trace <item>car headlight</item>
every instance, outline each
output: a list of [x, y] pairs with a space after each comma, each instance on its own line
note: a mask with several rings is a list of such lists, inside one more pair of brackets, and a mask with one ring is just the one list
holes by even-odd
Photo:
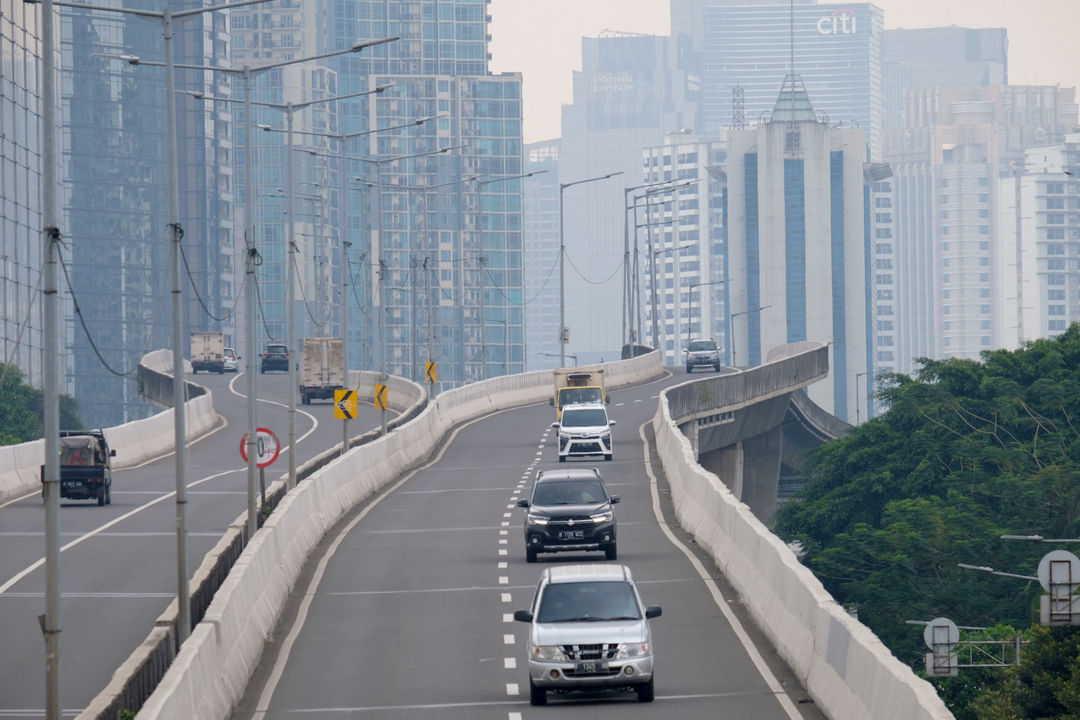
[[527, 515], [527, 521], [529, 525], [545, 526], [550, 522], [550, 518], [546, 516], [531, 513]]
[[568, 660], [559, 646], [548, 646], [532, 646], [532, 659], [541, 661], [558, 662]]
[[645, 657], [649, 655], [649, 647], [648, 643], [626, 643], [620, 645], [619, 649], [616, 654], [616, 659], [625, 659]]
[[591, 520], [596, 524], [611, 522], [613, 518], [613, 511], [607, 511], [601, 513], [595, 514], [591, 516]]

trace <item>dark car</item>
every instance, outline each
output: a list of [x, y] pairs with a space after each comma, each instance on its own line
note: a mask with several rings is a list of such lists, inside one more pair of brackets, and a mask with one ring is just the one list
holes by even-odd
[[267, 344], [265, 351], [261, 356], [260, 369], [261, 374], [270, 371], [279, 371], [288, 372], [289, 366], [289, 355], [287, 346], [283, 344]]
[[550, 553], [576, 551], [603, 551], [608, 561], [617, 558], [616, 523], [612, 506], [620, 501], [620, 497], [609, 495], [598, 469], [575, 469], [538, 471], [529, 500], [518, 500], [518, 506], [527, 509], [524, 525], [524, 534], [527, 562], [536, 562], [538, 553]]
[[[60, 431], [59, 491], [62, 499], [96, 500], [99, 506], [111, 504], [111, 460], [117, 452], [109, 446], [104, 431], [99, 429], [84, 431]], [[41, 465], [42, 496], [45, 497], [45, 466]]]

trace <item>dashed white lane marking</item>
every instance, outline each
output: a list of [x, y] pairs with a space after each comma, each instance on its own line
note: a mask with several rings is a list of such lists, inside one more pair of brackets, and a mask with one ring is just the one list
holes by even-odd
[[514, 621], [513, 614], [511, 613], [504, 613], [503, 616], [503, 622], [506, 623], [510, 623]]
[[500, 548], [497, 553], [501, 556], [507, 556], [508, 554], [508, 550], [504, 548]]
[[512, 598], [511, 593], [502, 593], [500, 598], [502, 603], [508, 603], [512, 602]]
[[507, 576], [499, 576], [498, 580], [498, 584], [503, 585], [508, 585], [509, 583], [509, 577]]
[[503, 634], [503, 641], [505, 645], [513, 645], [515, 641], [515, 638], [513, 634]]
[[[509, 504], [505, 507], [507, 507], [507, 509], [513, 509], [515, 506], [515, 504]], [[509, 514], [505, 515], [505, 516], [509, 517]]]
[[506, 689], [508, 696], [515, 696], [519, 695], [519, 687], [517, 683], [506, 683]]
[[511, 712], [508, 716], [508, 720], [522, 720], [522, 715], [518, 712]]
[[500, 523], [501, 528], [502, 527], [507, 527], [509, 526], [509, 522], [508, 521], [504, 521]]
[[[504, 513], [503, 516], [505, 518], [510, 518], [512, 517], [512, 513], [508, 512], [506, 513]], [[510, 507], [512, 506], [507, 506]]]
[[508, 563], [504, 561], [498, 563], [498, 568], [501, 569], [507, 569]]
[[516, 669], [516, 659], [513, 657], [505, 657], [504, 660], [504, 669]]
[[[500, 529], [499, 532], [500, 536], [504, 536], [508, 534], [508, 530], [504, 529]], [[508, 523], [503, 523], [503, 525], [508, 525]]]
[[500, 538], [498, 542], [500, 543], [498, 544], [508, 544], [508, 542], [507, 538]]

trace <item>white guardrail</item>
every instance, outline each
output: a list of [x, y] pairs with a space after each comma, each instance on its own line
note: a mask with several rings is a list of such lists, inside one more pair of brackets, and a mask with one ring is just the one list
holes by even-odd
[[[791, 550], [754, 516], [748, 506], [737, 499], [720, 478], [700, 466], [689, 441], [670, 418], [667, 392], [663, 392], [652, 424], [659, 459], [670, 486], [677, 520], [710, 556], [743, 600], [746, 608], [783, 658], [796, 673], [819, 708], [831, 718], [889, 720], [952, 720], [953, 716], [930, 683], [922, 679], [893, 655], [870, 630], [851, 616], [835, 601], [809, 569], [800, 563]], [[768, 370], [767, 365], [739, 373], [743, 376]], [[741, 382], [739, 375], [732, 375], [731, 382]]]

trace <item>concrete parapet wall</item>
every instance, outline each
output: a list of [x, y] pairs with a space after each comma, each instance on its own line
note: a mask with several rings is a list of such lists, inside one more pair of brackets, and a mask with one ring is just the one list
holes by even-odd
[[[330, 527], [351, 509], [428, 459], [455, 425], [502, 409], [543, 401], [552, 395], [553, 381], [549, 370], [480, 381], [441, 393], [413, 419], [379, 439], [353, 448], [344, 456], [331, 461], [290, 491], [250, 542], [212, 602], [203, 621], [193, 631], [160, 685], [137, 715], [144, 720], [227, 719], [240, 699], [306, 558]], [[605, 364], [608, 388], [616, 388], [660, 377], [664, 372], [658, 352], [629, 360]]]
[[[733, 495], [720, 478], [699, 466], [689, 441], [679, 430], [669, 397], [674, 388], [661, 394], [658, 410], [652, 424], [659, 458], [670, 486], [677, 520], [710, 555], [740, 596], [749, 613], [798, 676], [822, 711], [836, 720], [872, 718], [876, 720], [947, 720], [953, 717], [931, 684], [915, 675], [909, 667], [896, 659], [871, 631], [847, 613], [790, 550]], [[730, 398], [734, 406], [754, 402], [747, 389], [762, 388], [766, 400], [776, 381], [760, 382], [777, 374], [777, 365], [799, 363], [799, 358], [789, 355], [775, 363], [714, 380], [717, 397]], [[699, 409], [694, 402], [683, 402], [684, 411], [694, 412]], [[713, 405], [713, 413], [725, 410], [722, 402]], [[734, 386], [729, 389], [724, 388], [725, 379]]]
[[[109, 445], [117, 451], [113, 463], [113, 469], [131, 468], [170, 451], [174, 448], [174, 412], [169, 409], [148, 418], [104, 429]], [[35, 491], [40, 488], [40, 468], [44, 461], [44, 439], [16, 445], [0, 447], [0, 502]], [[186, 406], [186, 431], [189, 441], [201, 436], [217, 425], [218, 421], [211, 393], [200, 386], [188, 383], [193, 388]], [[160, 350], [146, 355], [140, 363], [140, 375], [144, 389], [149, 385], [161, 386], [161, 381], [148, 379], [166, 371], [171, 373], [171, 351]], [[171, 401], [172, 377], [167, 375], [168, 397]]]

